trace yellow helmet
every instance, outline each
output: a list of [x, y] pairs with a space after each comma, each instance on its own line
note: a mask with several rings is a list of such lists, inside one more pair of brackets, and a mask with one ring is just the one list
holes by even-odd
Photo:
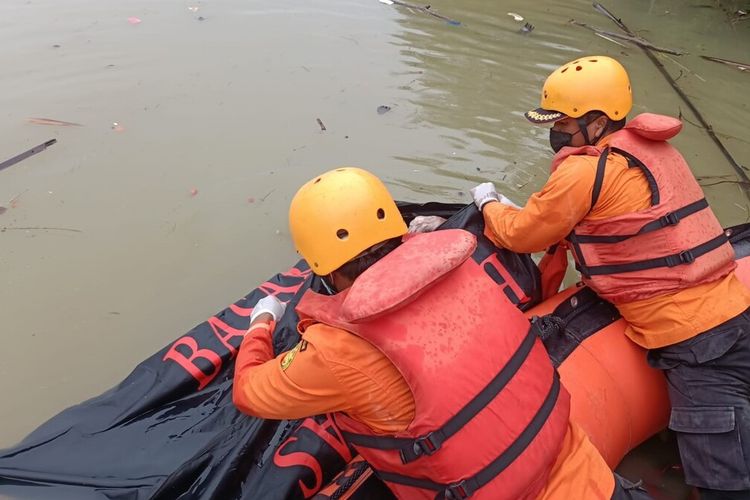
[[406, 234], [407, 227], [393, 199], [384, 185], [376, 176], [362, 169], [347, 167], [329, 171], [316, 177], [301, 187], [292, 200], [289, 213], [290, 232], [296, 249], [308, 263], [315, 274], [323, 276], [337, 269], [367, 249], [379, 243]]
[[543, 87], [541, 102], [541, 107], [525, 113], [526, 118], [535, 123], [548, 123], [568, 117], [577, 118], [591, 111], [597, 110], [605, 113], [611, 120], [618, 121], [625, 118], [632, 108], [632, 93], [628, 75], [624, 67], [617, 60], [604, 56], [587, 56], [562, 65], [547, 78]]

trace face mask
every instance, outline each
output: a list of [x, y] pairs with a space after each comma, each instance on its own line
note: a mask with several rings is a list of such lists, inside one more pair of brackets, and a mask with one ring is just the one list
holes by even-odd
[[549, 138], [551, 147], [555, 153], [559, 152], [563, 147], [570, 145], [574, 134], [554, 130], [550, 130]]

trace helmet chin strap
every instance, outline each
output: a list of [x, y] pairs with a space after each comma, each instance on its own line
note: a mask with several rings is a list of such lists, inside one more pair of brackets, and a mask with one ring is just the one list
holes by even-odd
[[585, 120], [584, 115], [576, 119], [576, 121], [582, 134], [585, 141], [585, 144], [589, 145], [591, 144], [590, 139], [587, 128], [588, 125]]
[[[330, 275], [323, 277], [322, 275], [321, 278], [321, 282], [329, 295], [335, 295], [336, 293], [334, 289], [333, 288], [333, 280], [332, 273], [328, 274]], [[329, 278], [331, 281], [331, 285], [329, 285], [327, 281]]]
[[605, 126], [596, 137], [592, 141], [588, 133], [588, 129], [587, 128], [589, 124], [587, 124], [583, 116], [576, 119], [577, 123], [585, 141], [585, 144], [589, 145], [593, 145], [597, 143], [602, 136], [607, 127]]

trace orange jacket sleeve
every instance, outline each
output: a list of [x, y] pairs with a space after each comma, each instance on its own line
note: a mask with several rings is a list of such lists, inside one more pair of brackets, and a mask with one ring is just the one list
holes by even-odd
[[233, 397], [234, 404], [244, 413], [266, 419], [295, 419], [340, 410], [346, 406], [346, 392], [312, 345], [303, 340], [291, 350], [274, 357], [272, 345], [272, 324], [267, 328], [259, 327], [255, 324], [248, 332], [242, 342], [236, 362], [234, 378]]
[[483, 209], [487, 235], [496, 245], [520, 253], [539, 252], [564, 239], [579, 221], [583, 219], [591, 209], [591, 197], [597, 163], [589, 157], [571, 156], [563, 162], [555, 172], [551, 174], [546, 184], [541, 190], [530, 197], [523, 209], [518, 209], [496, 202], [486, 204]]
[[570, 421], [563, 445], [556, 462], [551, 471], [546, 486], [536, 500], [564, 500], [575, 499], [598, 500], [609, 500], [612, 496], [615, 485], [613, 472], [580, 426]]

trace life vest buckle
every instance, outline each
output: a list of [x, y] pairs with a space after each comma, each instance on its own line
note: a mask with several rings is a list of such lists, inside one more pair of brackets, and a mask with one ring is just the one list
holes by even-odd
[[470, 497], [472, 493], [468, 488], [465, 480], [458, 483], [452, 484], [447, 487], [444, 492], [445, 498], [447, 500], [462, 500]]
[[693, 263], [696, 259], [695, 255], [693, 254], [691, 250], [687, 250], [675, 255], [666, 256], [665, 260], [667, 267], [673, 267], [684, 264], [688, 264]]
[[417, 458], [418, 457], [424, 455], [431, 455], [440, 449], [441, 443], [433, 441], [433, 432], [430, 433], [422, 437], [415, 440], [413, 446], [413, 451]]
[[666, 214], [659, 219], [661, 227], [673, 226], [678, 224], [680, 220], [679, 216], [675, 212], [671, 212]]
[[679, 255], [680, 261], [685, 264], [689, 264], [694, 262], [696, 258], [695, 257], [691, 250], [687, 250], [682, 252]]

